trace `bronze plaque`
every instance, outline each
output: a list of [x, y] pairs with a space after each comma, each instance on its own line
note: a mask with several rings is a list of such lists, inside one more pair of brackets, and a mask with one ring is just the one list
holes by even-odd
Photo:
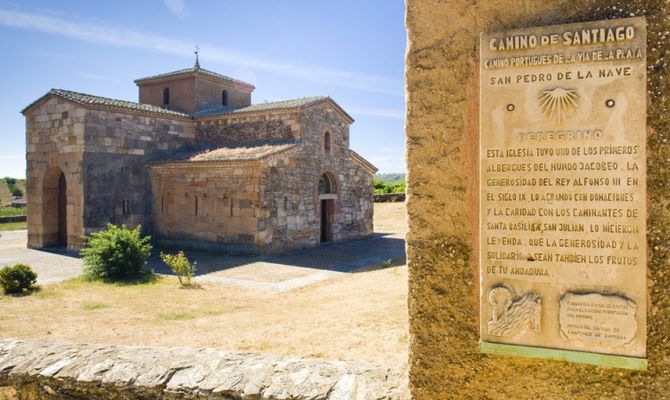
[[646, 354], [646, 26], [644, 17], [529, 28], [481, 34], [480, 73], [480, 326], [482, 342], [545, 349], [644, 358]]

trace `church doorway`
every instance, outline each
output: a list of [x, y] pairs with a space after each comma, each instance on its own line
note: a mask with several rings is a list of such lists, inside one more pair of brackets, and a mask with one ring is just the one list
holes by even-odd
[[67, 246], [67, 198], [66, 194], [67, 190], [67, 185], [64, 173], [61, 172], [59, 177], [58, 190], [58, 246]]
[[41, 243], [39, 247], [62, 246], [66, 247], [68, 244], [68, 236], [67, 193], [68, 193], [66, 176], [60, 168], [53, 167], [48, 169], [44, 175], [42, 190], [42, 200], [41, 221], [43, 234]]
[[332, 232], [332, 225], [334, 212], [334, 200], [321, 200], [321, 228], [320, 243], [328, 243], [333, 241]]
[[320, 178], [318, 185], [319, 200], [320, 206], [320, 243], [328, 243], [333, 242], [333, 226], [335, 210], [336, 189], [334, 176], [329, 173], [324, 173]]

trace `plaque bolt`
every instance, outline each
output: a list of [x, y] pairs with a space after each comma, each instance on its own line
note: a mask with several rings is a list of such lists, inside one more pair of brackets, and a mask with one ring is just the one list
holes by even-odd
[[508, 111], [512, 111], [516, 108], [515, 107], [514, 105], [510, 103], [510, 105], [509, 103], [506, 108]]
[[615, 101], [612, 99], [608, 99], [605, 103], [605, 105], [609, 108], [611, 108], [615, 106]]

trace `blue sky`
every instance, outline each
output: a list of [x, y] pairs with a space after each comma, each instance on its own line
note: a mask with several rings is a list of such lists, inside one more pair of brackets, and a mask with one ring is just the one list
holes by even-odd
[[0, 176], [25, 177], [25, 122], [20, 110], [53, 87], [137, 102], [137, 89], [133, 79], [193, 66], [193, 46], [199, 44], [201, 67], [252, 83], [257, 87], [252, 98], [253, 103], [328, 94], [357, 120], [351, 127], [351, 147], [376, 165], [383, 172], [404, 172], [404, 56], [406, 41], [404, 26], [404, 2], [399, 0], [276, 1], [188, 0], [104, 1], [32, 1], [0, 0], [0, 48], [3, 56], [0, 65], [0, 134], [4, 145], [0, 149]]

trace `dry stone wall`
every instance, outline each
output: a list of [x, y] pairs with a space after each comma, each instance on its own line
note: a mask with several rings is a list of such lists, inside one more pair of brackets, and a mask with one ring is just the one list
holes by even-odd
[[41, 399], [63, 400], [103, 398], [111, 400], [150, 399], [183, 399], [300, 400], [398, 400], [406, 398], [405, 376], [400, 371], [367, 365], [309, 359], [292, 359], [260, 354], [227, 352], [212, 349], [158, 348], [127, 346], [76, 344], [65, 342], [27, 341], [0, 339], [0, 399], [36, 400]]

